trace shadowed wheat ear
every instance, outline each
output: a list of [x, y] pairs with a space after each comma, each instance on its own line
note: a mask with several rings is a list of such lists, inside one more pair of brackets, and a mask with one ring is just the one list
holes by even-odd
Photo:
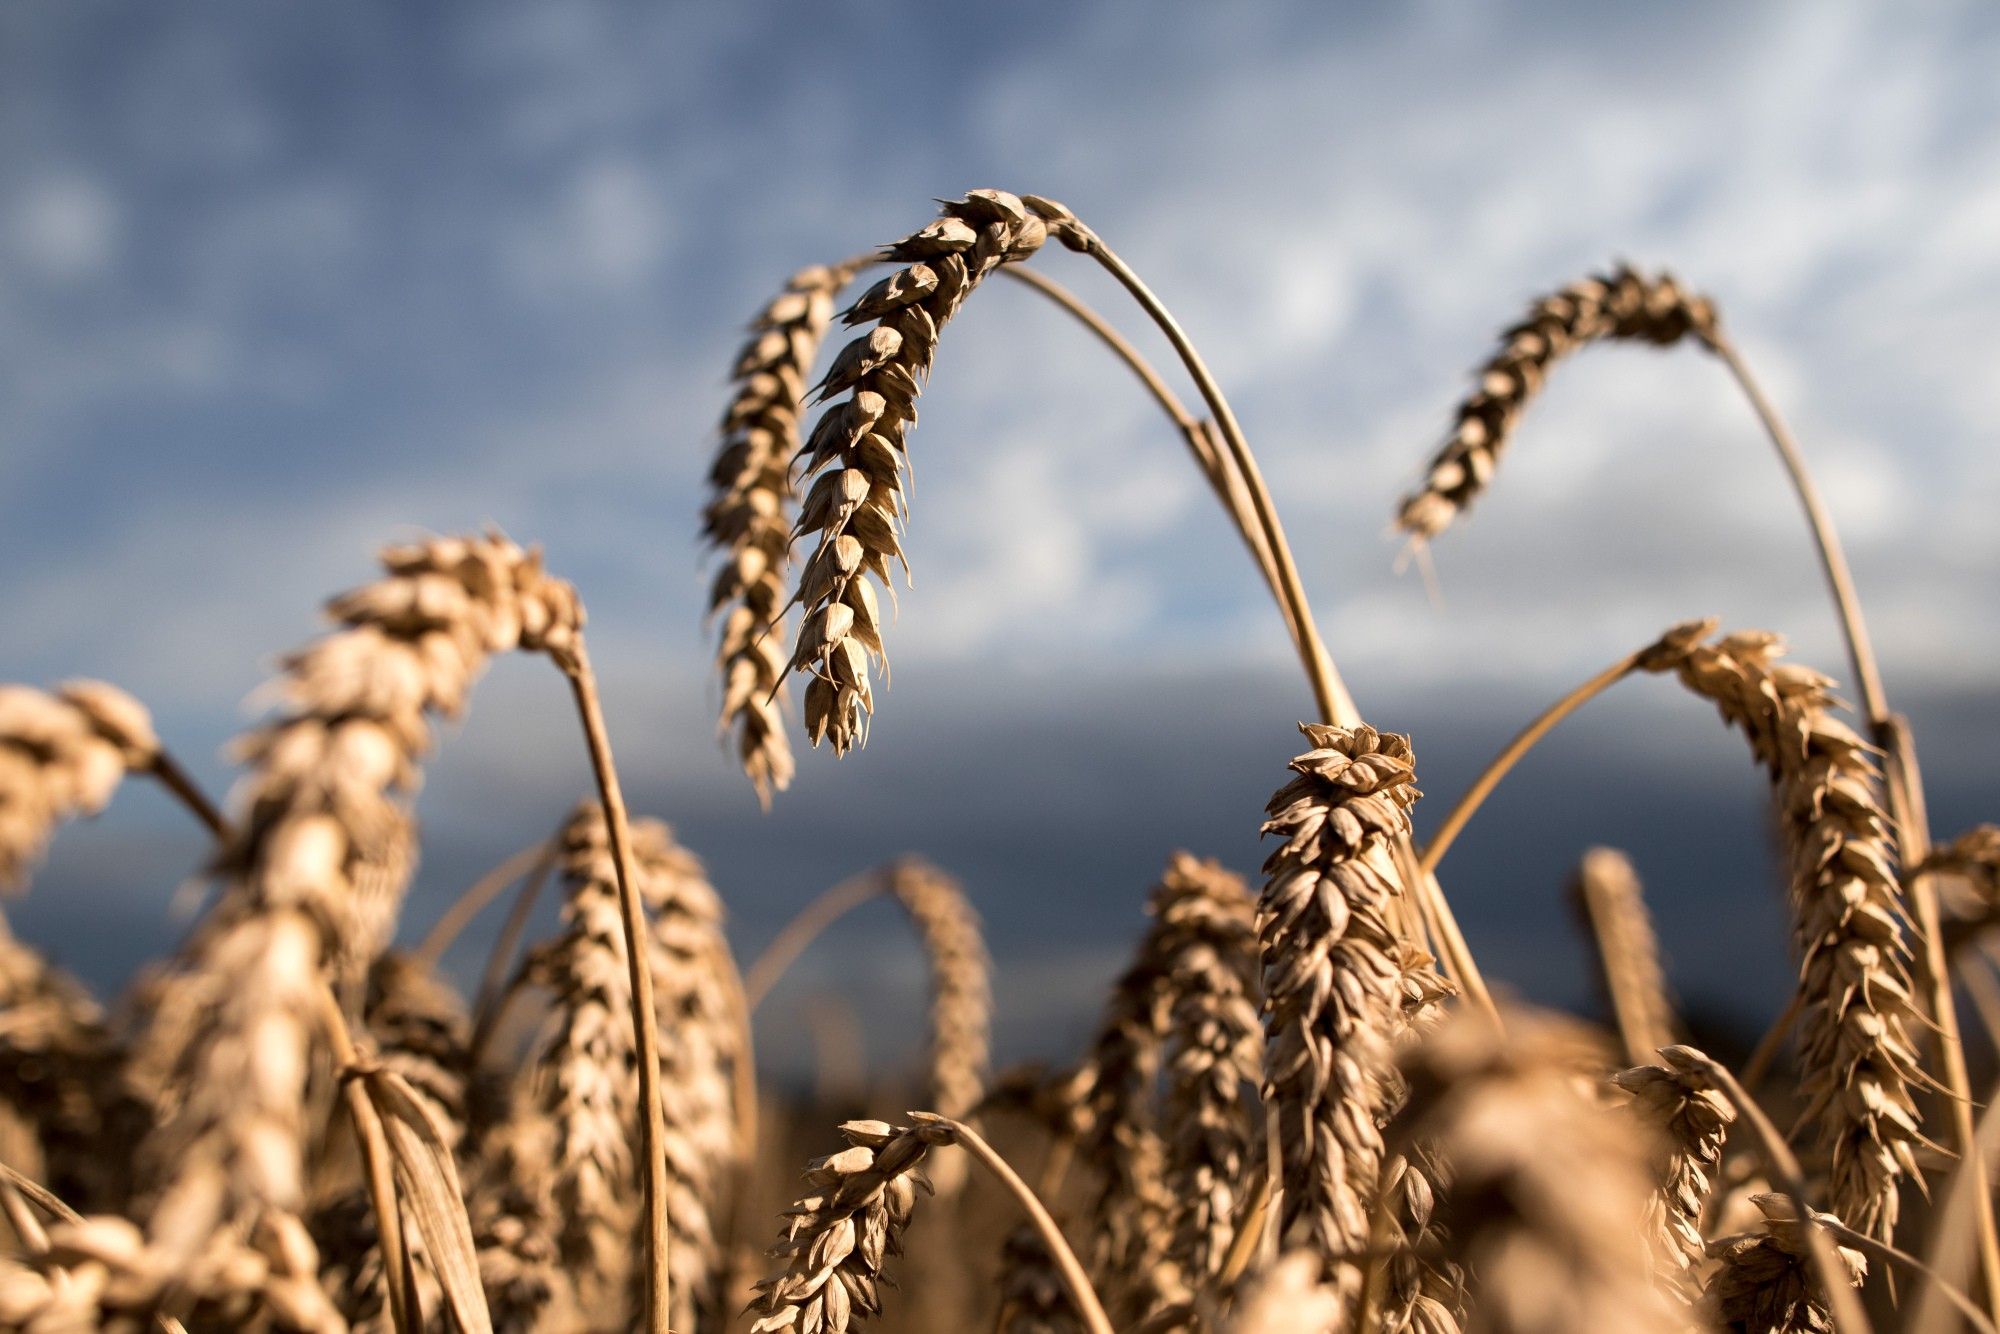
[[1581, 860], [1571, 884], [1571, 899], [1590, 933], [1600, 983], [1630, 1062], [1643, 1063], [1674, 1039], [1674, 1019], [1657, 940], [1640, 881], [1628, 857], [1613, 848], [1588, 849]]
[[242, 819], [217, 859], [226, 889], [196, 935], [172, 988], [184, 1002], [167, 1008], [200, 1016], [182, 1047], [178, 1025], [147, 1039], [177, 1046], [153, 1055], [152, 1065], [173, 1071], [164, 1100], [164, 1121], [145, 1146], [159, 1188], [150, 1223], [153, 1237], [192, 1251], [219, 1226], [272, 1209], [293, 1214], [304, 1204], [302, 1161], [316, 991], [324, 978], [354, 977], [388, 940], [407, 875], [412, 837], [406, 794], [429, 740], [428, 714], [457, 712], [487, 655], [514, 648], [559, 649], [577, 639], [582, 613], [571, 588], [543, 572], [539, 559], [498, 538], [444, 539], [385, 552], [386, 578], [334, 600], [329, 609], [342, 628], [286, 660], [280, 713], [248, 735], [239, 748], [252, 767], [241, 788]]
[[1378, 1125], [1389, 1106], [1390, 1039], [1401, 1023], [1402, 937], [1394, 922], [1405, 888], [1390, 845], [1408, 831], [1408, 810], [1418, 797], [1408, 739], [1398, 735], [1307, 724], [1300, 728], [1313, 748], [1290, 762], [1294, 777], [1270, 799], [1264, 831], [1283, 841], [1265, 862], [1266, 883], [1258, 904], [1266, 1033], [1264, 1099], [1278, 1116], [1277, 1141], [1283, 1169], [1281, 1232], [1304, 1234], [1342, 1284], [1359, 1282], [1359, 1262], [1367, 1252], [1384, 1151]]
[[101, 811], [127, 773], [148, 773], [159, 779], [215, 834], [223, 830], [220, 815], [161, 746], [147, 710], [129, 694], [105, 683], [79, 680], [63, 684], [53, 694], [19, 685], [0, 685], [0, 891], [19, 891], [59, 822]]
[[709, 474], [712, 495], [702, 514], [704, 542], [720, 556], [707, 607], [711, 617], [721, 617], [716, 660], [722, 683], [720, 732], [734, 731], [738, 758], [764, 804], [789, 785], [795, 768], [780, 709], [787, 654], [781, 644], [791, 537], [792, 467], [800, 448], [799, 423], [807, 378], [833, 314], [836, 295], [850, 282], [862, 260], [799, 270], [757, 317], [730, 375], [735, 390], [722, 420], [722, 442]]
[[[1762, 1231], [1719, 1240], [1709, 1248], [1717, 1266], [1706, 1290], [1707, 1314], [1723, 1328], [1748, 1334], [1833, 1334], [1836, 1325], [1810, 1254], [1807, 1232], [1792, 1201], [1781, 1194], [1761, 1194], [1753, 1198], [1765, 1221]], [[1856, 1249], [1841, 1245], [1834, 1252], [1850, 1286], [1859, 1287], [1867, 1272], [1867, 1259]]]
[[1697, 1298], [1707, 1258], [1701, 1220], [1719, 1171], [1727, 1130], [1737, 1114], [1725, 1095], [1713, 1086], [1691, 1048], [1668, 1046], [1659, 1051], [1663, 1064], [1639, 1066], [1616, 1073], [1611, 1081], [1629, 1096], [1632, 1113], [1652, 1132], [1655, 1149], [1653, 1170], [1656, 1187], [1648, 1202], [1648, 1218], [1654, 1233], [1654, 1251], [1663, 1280], [1689, 1302]]
[[1688, 1323], [1653, 1286], [1645, 1240], [1636, 1227], [1650, 1189], [1644, 1137], [1633, 1133], [1632, 1122], [1584, 1099], [1576, 1072], [1596, 1055], [1582, 1031], [1552, 1017], [1514, 1011], [1503, 1036], [1474, 1014], [1460, 1014], [1410, 1050], [1402, 1063], [1410, 1098], [1387, 1132], [1394, 1147], [1427, 1141], [1445, 1165], [1443, 1255], [1471, 1276], [1468, 1332], [1575, 1334], [1588, 1330], [1678, 1332]]

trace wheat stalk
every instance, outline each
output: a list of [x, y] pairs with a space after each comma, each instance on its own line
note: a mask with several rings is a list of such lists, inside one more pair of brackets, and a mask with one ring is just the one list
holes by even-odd
[[1590, 1043], [1578, 1029], [1552, 1018], [1517, 1012], [1509, 1015], [1504, 1036], [1476, 1017], [1461, 1014], [1411, 1049], [1403, 1063], [1410, 1099], [1388, 1131], [1394, 1145], [1429, 1142], [1448, 1167], [1443, 1254], [1473, 1277], [1468, 1332], [1671, 1331], [1685, 1324], [1653, 1286], [1645, 1243], [1635, 1228], [1649, 1190], [1645, 1140], [1625, 1121], [1586, 1101], [1577, 1088], [1576, 1072], [1590, 1057]]
[[1643, 888], [1628, 858], [1613, 848], [1590, 848], [1581, 859], [1571, 885], [1571, 899], [1590, 930], [1599, 980], [1623, 1041], [1627, 1059], [1644, 1064], [1654, 1052], [1672, 1042], [1675, 1025], [1658, 943], [1644, 900]]
[[739, 760], [767, 808], [773, 792], [788, 788], [795, 767], [779, 707], [786, 662], [781, 640], [790, 552], [791, 469], [800, 445], [799, 418], [808, 375], [834, 311], [835, 296], [852, 280], [860, 261], [801, 269], [753, 321], [751, 336], [739, 353], [731, 374], [734, 390], [722, 421], [722, 443], [710, 471], [711, 498], [702, 512], [703, 540], [720, 556], [709, 596], [709, 616], [722, 618], [716, 660], [723, 686], [719, 728], [725, 734], [734, 729]]
[[181, 1049], [175, 1024], [147, 1039], [176, 1044], [152, 1061], [175, 1072], [162, 1123], [144, 1148], [160, 1189], [150, 1215], [150, 1236], [179, 1252], [193, 1251], [222, 1224], [270, 1210], [295, 1214], [304, 1204], [302, 1170], [315, 991], [321, 979], [351, 976], [387, 943], [407, 873], [412, 830], [404, 800], [429, 737], [428, 713], [457, 713], [487, 655], [514, 648], [560, 649], [577, 639], [582, 614], [571, 589], [543, 572], [538, 558], [497, 537], [439, 540], [385, 551], [386, 577], [329, 604], [341, 628], [287, 660], [279, 714], [252, 732], [239, 748], [252, 767], [239, 796], [243, 817], [216, 863], [228, 886], [191, 944], [172, 1008], [201, 1018]]
[[1701, 1221], [1719, 1171], [1728, 1127], [1736, 1118], [1727, 1096], [1714, 1088], [1692, 1049], [1667, 1045], [1658, 1052], [1665, 1064], [1634, 1067], [1615, 1074], [1612, 1081], [1630, 1097], [1631, 1110], [1652, 1133], [1656, 1149], [1652, 1165], [1656, 1188], [1648, 1201], [1648, 1222], [1654, 1233], [1654, 1253], [1663, 1279], [1686, 1299], [1694, 1298], [1707, 1256]]
[[1308, 724], [1300, 727], [1313, 748], [1291, 761], [1294, 777], [1270, 799], [1264, 831], [1284, 841], [1265, 862], [1266, 883], [1258, 905], [1266, 1032], [1264, 1099], [1277, 1113], [1282, 1183], [1281, 1230], [1304, 1234], [1333, 1270], [1351, 1279], [1368, 1245], [1382, 1159], [1379, 1121], [1387, 1110], [1391, 1036], [1400, 1022], [1401, 934], [1391, 922], [1404, 890], [1389, 844], [1408, 830], [1408, 809], [1417, 797], [1410, 746], [1402, 736]]

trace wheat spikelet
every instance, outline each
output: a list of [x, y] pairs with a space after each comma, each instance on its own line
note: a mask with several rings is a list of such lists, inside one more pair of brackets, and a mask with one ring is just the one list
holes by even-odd
[[94, 814], [106, 805], [127, 772], [149, 769], [159, 758], [160, 746], [146, 709], [125, 692], [101, 682], [77, 681], [63, 685], [53, 694], [18, 685], [0, 685], [0, 890], [19, 890], [58, 823], [76, 816]]
[[1571, 899], [1591, 930], [1599, 981], [1623, 1039], [1628, 1060], [1640, 1062], [1673, 1041], [1673, 1013], [1658, 944], [1638, 876], [1627, 858], [1615, 848], [1588, 849], [1581, 860], [1571, 887]]
[[809, 1192], [788, 1209], [783, 1236], [770, 1255], [783, 1263], [782, 1271], [758, 1283], [751, 1334], [793, 1330], [800, 1334], [843, 1334], [856, 1321], [879, 1313], [878, 1290], [886, 1258], [898, 1254], [920, 1189], [928, 1188], [917, 1171], [932, 1146], [953, 1143], [953, 1132], [933, 1119], [917, 1117], [906, 1127], [868, 1120], [846, 1122], [840, 1128], [849, 1148], [812, 1162], [804, 1178]]
[[1636, 1228], [1650, 1185], [1645, 1167], [1646, 1142], [1629, 1121], [1585, 1100], [1575, 1072], [1592, 1055], [1588, 1038], [1566, 1022], [1518, 1011], [1509, 1015], [1504, 1037], [1478, 1017], [1461, 1014], [1411, 1049], [1402, 1062], [1410, 1099], [1388, 1131], [1395, 1146], [1429, 1142], [1449, 1169], [1441, 1243], [1446, 1257], [1473, 1276], [1467, 1330], [1474, 1334], [1573, 1334], [1610, 1329], [1648, 1334], [1684, 1329], [1686, 1315], [1673, 1311], [1653, 1286], [1645, 1245]]
[[1613, 1082], [1630, 1096], [1632, 1110], [1653, 1133], [1657, 1148], [1653, 1166], [1656, 1189], [1647, 1202], [1657, 1264], [1665, 1280], [1687, 1300], [1694, 1300], [1707, 1255], [1702, 1226], [1703, 1214], [1718, 1176], [1727, 1129], [1737, 1114], [1725, 1095], [1714, 1088], [1690, 1054], [1692, 1049], [1669, 1046], [1659, 1052], [1665, 1064], [1631, 1068], [1613, 1076]]
[[[1764, 1218], [1763, 1231], [1718, 1240], [1709, 1249], [1718, 1265], [1710, 1281], [1706, 1297], [1710, 1318], [1732, 1334], [1833, 1334], [1835, 1327], [1795, 1209], [1789, 1197], [1768, 1193], [1753, 1197]], [[1868, 1262], [1858, 1250], [1836, 1245], [1833, 1252], [1858, 1288], [1865, 1276]]]
[[147, 1041], [185, 1045], [151, 1057], [153, 1067], [173, 1070], [163, 1102], [166, 1120], [144, 1148], [159, 1186], [148, 1234], [178, 1249], [192, 1249], [224, 1222], [302, 1208], [307, 1084], [319, 991], [325, 980], [359, 979], [392, 932], [413, 843], [406, 798], [429, 740], [429, 714], [457, 714], [488, 655], [517, 648], [565, 653], [580, 643], [581, 609], [570, 586], [545, 574], [538, 557], [496, 536], [440, 539], [385, 551], [386, 578], [332, 600], [329, 610], [341, 628], [286, 660], [280, 711], [241, 743], [250, 771], [241, 785], [238, 828], [217, 859], [227, 887], [194, 939], [174, 989], [184, 992], [169, 1010], [200, 1017], [192, 1034], [173, 1024]]
[[1264, 831], [1284, 841], [1265, 863], [1266, 883], [1258, 906], [1266, 1030], [1264, 1098], [1280, 1115], [1284, 1234], [1302, 1231], [1332, 1266], [1349, 1264], [1367, 1249], [1382, 1157], [1379, 1122], [1388, 1109], [1389, 1040], [1401, 1024], [1401, 941], [1391, 917], [1403, 888], [1389, 842], [1408, 833], [1408, 809], [1416, 799], [1412, 753], [1402, 736], [1308, 724], [1300, 727], [1314, 748], [1290, 762], [1295, 776], [1270, 799]]
[[1165, 1065], [1165, 1187], [1171, 1200], [1167, 1257], [1185, 1283], [1198, 1288], [1216, 1277], [1234, 1238], [1243, 1185], [1253, 1166], [1258, 1129], [1245, 1102], [1246, 1090], [1255, 1090], [1261, 1077], [1263, 1049], [1258, 1002], [1258, 957], [1253, 900], [1242, 880], [1215, 863], [1176, 852], [1149, 904], [1170, 995]]
[[765, 805], [773, 793], [788, 788], [795, 767], [779, 708], [786, 665], [783, 616], [790, 557], [791, 468], [800, 448], [799, 423], [807, 376], [833, 314], [835, 296], [853, 279], [855, 264], [802, 269], [758, 316], [730, 374], [735, 390], [722, 420], [722, 442], [709, 474], [712, 495], [702, 514], [704, 541], [721, 556], [709, 596], [709, 616], [722, 615], [716, 662], [722, 679], [721, 732], [735, 731], [739, 759]]
[[888, 586], [892, 562], [907, 564], [899, 539], [908, 433], [915, 425], [917, 399], [932, 364], [940, 331], [975, 287], [999, 266], [1034, 255], [1050, 233], [1042, 218], [1018, 197], [1001, 191], [979, 190], [944, 205], [939, 219], [885, 249], [883, 257], [903, 265], [863, 294], [844, 314], [846, 324], [874, 326], [840, 350], [819, 389], [821, 399], [839, 399], [820, 416], [806, 444], [804, 472], [817, 477], [801, 504], [796, 537], [818, 536], [799, 578], [797, 597], [806, 611], [789, 667], [809, 674], [803, 706], [807, 733], [815, 745], [827, 737], [841, 754], [863, 741], [873, 705], [872, 664], [884, 661], [878, 602], [868, 575]]
[[1913, 1010], [1904, 939], [1906, 909], [1871, 749], [1833, 713], [1839, 706], [1827, 677], [1778, 659], [1783, 647], [1777, 636], [1750, 631], [1707, 643], [1686, 640], [1644, 663], [1649, 671], [1673, 671], [1690, 690], [1714, 703], [1726, 721], [1741, 730], [1772, 778], [1789, 856], [1794, 939], [1799, 959], [1799, 1060], [1805, 1093], [1823, 1106], [1818, 1117], [1821, 1145], [1830, 1162], [1830, 1198], [1834, 1211], [1859, 1230], [1887, 1240], [1895, 1229], [1900, 1181], [1917, 1174], [1915, 1151], [1922, 1141], [1911, 1087], [1924, 1081], [1908, 1028], [1922, 1022]]
[[1022, 1225], [1008, 1234], [1003, 1244], [1001, 1269], [998, 1283], [999, 1303], [995, 1334], [1082, 1334], [1082, 1326], [1047, 1248], [1034, 1226]]
[[1525, 318], [1503, 334], [1501, 347], [1477, 373], [1477, 389], [1459, 405], [1450, 437], [1430, 465], [1423, 485], [1401, 502], [1397, 525], [1418, 540], [1436, 537], [1476, 500], [1489, 481], [1520, 417], [1555, 363], [1593, 341], [1611, 339], [1668, 346], [1690, 336], [1707, 342], [1718, 329], [1715, 311], [1708, 299], [1688, 293], [1669, 275], [1648, 276], [1623, 265], [1608, 274], [1588, 278], [1535, 301]]

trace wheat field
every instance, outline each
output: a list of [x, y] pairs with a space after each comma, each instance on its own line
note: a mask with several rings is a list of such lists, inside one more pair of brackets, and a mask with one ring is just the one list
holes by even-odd
[[[837, 1334], [848, 1329], [1234, 1333], [1989, 1330], [2000, 1316], [1993, 1089], [1973, 1083], [1999, 1033], [1988, 963], [2000, 914], [2000, 827], [1931, 838], [1915, 738], [1888, 698], [1836, 530], [1797, 441], [1730, 336], [1720, 305], [1667, 275], [1623, 267], [1560, 287], [1503, 330], [1415, 490], [1386, 510], [1419, 558], [1491, 489], [1548, 376], [1596, 342], [1629, 341], [1713, 361], [1787, 471], [1845, 636], [1851, 704], [1769, 630], [1674, 623], [1532, 718], [1472, 787], [1422, 807], [1411, 720], [1370, 716], [1348, 690], [1307, 598], [1271, 489], [1217, 378], [1162, 301], [1088, 223], [1052, 199], [975, 189], [882, 250], [798, 270], [755, 318], [733, 365], [702, 512], [722, 735], [774, 821], [795, 778], [794, 735], [842, 754], [865, 745], [885, 681], [918, 453], [917, 409], [951, 320], [989, 276], [1019, 282], [1097, 336], [1109, 376], [1135, 375], [1182, 444], [1269, 590], [1315, 703], [1293, 754], [1272, 754], [1262, 868], [1235, 868], [1170, 847], [1087, 1045], [1056, 1066], [992, 1069], [993, 974], [975, 905], [948, 870], [885, 847], [875, 869], [832, 883], [754, 960], [731, 949], [728, 898], [657, 813], [628, 811], [606, 722], [579, 593], [539, 551], [491, 531], [387, 547], [377, 580], [328, 601], [329, 632], [282, 658], [225, 806], [192, 783], [140, 701], [101, 681], [0, 686], [0, 884], [22, 894], [59, 826], [106, 809], [128, 776], [162, 784], [212, 836], [210, 904], [179, 946], [109, 1006], [0, 929], [0, 1327], [7, 1330], [592, 1331]], [[1639, 874], [1616, 849], [1591, 849], [1569, 886], [1606, 1005], [1591, 1018], [1529, 1008], [1483, 972], [1452, 911], [1448, 849], [1524, 753], [1572, 713], [1627, 678], [1661, 678], [1710, 703], [1768, 777], [1792, 948], [1768, 959], [1793, 996], [1754, 1051], [1725, 1065], [1680, 1015]], [[595, 783], [564, 820], [425, 923], [403, 912], [419, 838], [411, 806], [437, 722], [463, 714], [490, 659], [514, 651], [548, 661], [566, 684]], [[808, 1097], [758, 1078], [759, 1035], [806, 1028], [838, 1048], [837, 1013], [766, 1005], [780, 979], [836, 919], [880, 902], [851, 969], [919, 949], [929, 974], [924, 1066], [906, 1077], [848, 1069]], [[504, 905], [508, 924], [475, 987], [438, 965], [470, 920]], [[1064, 253], [1109, 275], [1132, 305], [1100, 312], [1048, 277]], [[1152, 365], [1125, 332], [1151, 323], [1178, 364]], [[553, 936], [523, 939], [537, 895], [560, 902]]]

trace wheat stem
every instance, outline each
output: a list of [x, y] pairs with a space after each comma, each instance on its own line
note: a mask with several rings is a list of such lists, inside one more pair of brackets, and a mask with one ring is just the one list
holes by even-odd
[[488, 870], [456, 899], [437, 920], [413, 952], [413, 959], [427, 967], [434, 967], [462, 931], [509, 886], [522, 878], [531, 876], [538, 867], [553, 864], [557, 849], [552, 841], [544, 839], [519, 850]]
[[152, 759], [147, 771], [184, 805], [218, 841], [226, 839], [229, 832], [227, 821], [216, 804], [204, 793], [187, 772], [163, 747]]
[[841, 881], [823, 892], [784, 926], [745, 972], [743, 987], [747, 1009], [753, 1014], [790, 966], [819, 935], [847, 912], [881, 895], [885, 886], [882, 871], [872, 870]]
[[1011, 1166], [971, 1126], [949, 1118], [942, 1118], [958, 1145], [990, 1172], [1023, 1211], [1039, 1233], [1078, 1312], [1091, 1334], [1113, 1334], [1112, 1326], [1083, 1268], [1045, 1206]]
[[668, 1334], [670, 1310], [668, 1180], [662, 1141], [662, 1096], [660, 1086], [658, 1017], [655, 1008], [651, 972], [647, 962], [645, 917], [635, 882], [628, 815], [605, 727], [596, 679], [580, 633], [569, 651], [556, 656], [572, 686], [598, 790], [606, 815], [623, 923], [637, 1053], [644, 1221], [646, 1329], [652, 1334]]
[[352, 1119], [363, 1158], [367, 1186], [377, 1222], [378, 1247], [382, 1261], [382, 1276], [396, 1334], [416, 1334], [421, 1326], [421, 1310], [402, 1230], [389, 1146], [377, 1111], [359, 1077], [361, 1063], [340, 1006], [329, 987], [322, 985], [318, 994], [321, 1024], [331, 1047], [343, 1097]]
[[[1917, 1334], [1937, 1334], [1952, 1328], [1940, 1306], [1943, 1296], [1934, 1289], [1945, 1280], [1942, 1276], [1966, 1270], [1970, 1263], [1968, 1230], [1964, 1225], [1964, 1216], [1975, 1208], [1975, 1200], [1990, 1194], [1990, 1186], [1982, 1170], [1976, 1170], [1976, 1160], [1962, 1158], [1943, 1197], [1934, 1222], [1926, 1259], [1926, 1269], [1936, 1277], [1919, 1292], [1909, 1328]], [[1975, 1143], [1985, 1150], [2000, 1140], [2000, 1084], [1990, 1089], [1976, 1127]]]

